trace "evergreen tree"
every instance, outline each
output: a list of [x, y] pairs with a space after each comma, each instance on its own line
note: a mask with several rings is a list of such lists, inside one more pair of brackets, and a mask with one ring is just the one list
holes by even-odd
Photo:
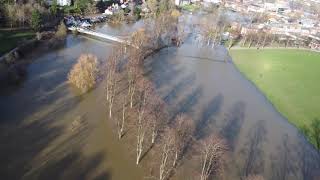
[[32, 12], [31, 23], [31, 28], [32, 26], [33, 30], [38, 31], [40, 30], [41, 24], [41, 15], [39, 11], [40, 10], [33, 10]]
[[50, 8], [50, 11], [52, 15], [56, 16], [58, 8], [57, 1], [58, 0], [53, 0], [52, 4]]

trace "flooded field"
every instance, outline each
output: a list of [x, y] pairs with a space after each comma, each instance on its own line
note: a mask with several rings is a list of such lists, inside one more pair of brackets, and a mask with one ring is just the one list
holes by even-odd
[[[0, 124], [0, 179], [90, 179], [141, 180], [150, 173], [135, 165], [130, 154], [131, 149], [119, 143], [106, 116], [106, 105], [104, 101], [104, 86], [100, 85], [88, 94], [80, 96], [77, 91], [69, 86], [66, 82], [68, 72], [81, 53], [94, 53], [103, 62], [111, 51], [112, 43], [98, 41], [80, 36], [69, 35], [63, 47], [43, 53], [34, 53], [31, 58], [35, 61], [28, 66], [28, 75], [26, 80], [18, 87], [10, 89], [2, 89], [0, 96], [0, 111], [1, 115]], [[240, 74], [233, 64], [226, 50], [221, 46], [213, 48], [203, 47], [194, 42], [194, 38], [191, 38], [179, 48], [167, 48], [152, 56], [145, 67], [150, 77], [155, 83], [158, 91], [169, 106], [171, 115], [184, 112], [190, 115], [196, 122], [197, 138], [202, 138], [212, 133], [219, 133], [228, 141], [229, 151], [225, 169], [225, 179], [238, 179], [242, 176], [249, 174], [261, 174], [267, 179], [304, 179], [308, 180], [320, 175], [320, 160], [319, 153], [299, 134], [297, 129], [279, 114], [259, 91], [247, 80]], [[173, 179], [187, 179], [194, 176], [195, 157], [188, 153], [183, 166], [179, 167]], [[125, 36], [140, 25], [136, 24], [119, 28], [106, 25], [101, 27], [97, 27], [98, 31], [112, 32], [118, 35]]]
[[[240, 75], [223, 47], [217, 47], [213, 49], [205, 47], [199, 47], [190, 43], [186, 43], [181, 48], [173, 48], [162, 51], [153, 57], [154, 61], [150, 66], [152, 70], [150, 71], [160, 93], [171, 107], [172, 113], [184, 112], [190, 114], [196, 122], [198, 138], [202, 138], [212, 133], [219, 133], [229, 142], [229, 158], [226, 164], [226, 179], [238, 179], [242, 176], [253, 174], [261, 174], [267, 179], [311, 179], [319, 175], [320, 169], [320, 164], [319, 153], [301, 135], [296, 128], [287, 122], [273, 107], [259, 91], [250, 82]], [[181, 171], [178, 179], [184, 179], [184, 177], [192, 177], [192, 171], [188, 168], [193, 166], [194, 158], [191, 158], [186, 161], [187, 167]]]

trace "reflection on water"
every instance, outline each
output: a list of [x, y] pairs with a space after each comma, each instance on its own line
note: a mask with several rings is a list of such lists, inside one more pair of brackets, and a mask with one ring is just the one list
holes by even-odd
[[[103, 99], [104, 90], [102, 85], [84, 96], [79, 96], [66, 82], [67, 74], [80, 53], [92, 53], [98, 56], [101, 61], [105, 60], [113, 44], [78, 36], [69, 35], [63, 48], [40, 54], [31, 55], [34, 61], [28, 68], [28, 78], [19, 88], [0, 94], [0, 109], [1, 113], [0, 126], [0, 166], [2, 179], [135, 179], [142, 179], [142, 169], [136, 167], [123, 146], [116, 139], [109, 124], [106, 120], [106, 108]], [[170, 106], [170, 112], [172, 119], [179, 113], [184, 112], [192, 116], [196, 123], [196, 138], [201, 139], [212, 133], [220, 133], [228, 142], [230, 151], [228, 160], [226, 164], [226, 179], [234, 179], [251, 174], [261, 174], [267, 179], [310, 179], [320, 173], [319, 153], [299, 135], [297, 129], [288, 123], [272, 106], [259, 91], [236, 70], [223, 47], [207, 48], [194, 43], [191, 35], [189, 40], [179, 48], [171, 48], [165, 49], [152, 56], [146, 67], [151, 78], [155, 83], [158, 91]], [[190, 154], [178, 170], [174, 179], [183, 179], [194, 176], [195, 160], [198, 158]], [[96, 27], [99, 31], [124, 35], [140, 27], [140, 23], [130, 25], [114, 26], [106, 25]]]

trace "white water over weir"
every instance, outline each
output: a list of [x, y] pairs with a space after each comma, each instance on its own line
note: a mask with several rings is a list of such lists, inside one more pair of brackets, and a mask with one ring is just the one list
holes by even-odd
[[120, 43], [124, 43], [128, 45], [130, 45], [132, 44], [128, 41], [115, 36], [109, 35], [103, 33], [97, 32], [92, 30], [79, 27], [68, 27], [68, 30], [73, 31], [77, 31], [77, 32], [93, 36], [104, 39]]

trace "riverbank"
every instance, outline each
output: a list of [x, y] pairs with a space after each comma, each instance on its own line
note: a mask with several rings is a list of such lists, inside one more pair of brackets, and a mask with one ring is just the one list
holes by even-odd
[[276, 108], [280, 112], [292, 123], [300, 129], [305, 125], [309, 125], [312, 120], [320, 117], [318, 107], [320, 100], [319, 92], [320, 88], [318, 81], [320, 74], [318, 70], [320, 66], [320, 53], [303, 49], [265, 48], [261, 49], [235, 48], [230, 50], [230, 54], [234, 62], [241, 72], [243, 74], [259, 88]]
[[29, 40], [24, 41], [18, 45], [18, 46], [7, 53], [0, 57], [0, 84], [14, 84], [18, 83], [25, 78], [26, 74], [26, 65], [31, 62], [27, 60], [30, 55], [40, 52], [38, 51], [46, 51], [50, 49], [58, 47], [62, 43], [64, 42], [64, 38], [55, 38], [55, 31], [47, 31], [41, 33], [37, 35], [39, 39], [34, 38]]
[[11, 29], [7, 28], [9, 29], [0, 29], [0, 57], [6, 53], [10, 51], [16, 47], [23, 41], [29, 40], [34, 38], [35, 37], [35, 33], [32, 30], [28, 29]]

